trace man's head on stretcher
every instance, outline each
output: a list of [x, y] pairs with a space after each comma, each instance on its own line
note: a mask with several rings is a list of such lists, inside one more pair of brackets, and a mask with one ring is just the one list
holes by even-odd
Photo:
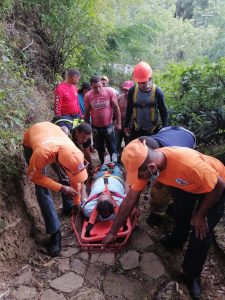
[[98, 214], [100, 218], [105, 219], [109, 218], [114, 212], [114, 206], [112, 197], [111, 193], [107, 190], [100, 194], [97, 201], [97, 207], [96, 207]]
[[90, 216], [86, 229], [85, 237], [90, 237], [91, 235], [90, 233], [96, 221], [103, 221], [113, 219], [115, 218], [117, 210], [118, 210], [118, 206], [115, 202], [111, 193], [108, 189], [106, 189], [101, 193], [99, 194], [97, 199], [96, 200], [97, 202], [90, 215]]

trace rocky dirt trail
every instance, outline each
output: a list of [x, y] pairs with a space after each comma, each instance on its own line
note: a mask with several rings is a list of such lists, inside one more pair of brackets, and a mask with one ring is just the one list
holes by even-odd
[[[182, 253], [172, 253], [165, 250], [160, 244], [160, 239], [162, 235], [168, 227], [169, 223], [165, 222], [160, 228], [152, 228], [145, 223], [145, 220], [149, 210], [149, 203], [146, 192], [142, 197], [140, 205], [140, 212], [139, 223], [132, 236], [129, 243], [125, 249], [119, 253], [91, 253], [83, 252], [78, 246], [69, 222], [69, 218], [62, 217], [63, 248], [61, 256], [57, 258], [51, 259], [46, 255], [44, 246], [38, 245], [38, 254], [19, 270], [13, 273], [11, 278], [5, 281], [0, 283], [0, 299], [19, 300], [26, 299], [49, 300], [64, 300], [68, 299], [77, 300], [130, 300], [153, 299], [159, 300], [174, 299], [186, 300], [190, 298], [179, 274], [182, 258]], [[225, 299], [225, 260], [214, 245], [210, 252], [203, 274], [203, 280], [204, 294], [202, 299], [208, 299], [217, 300]]]

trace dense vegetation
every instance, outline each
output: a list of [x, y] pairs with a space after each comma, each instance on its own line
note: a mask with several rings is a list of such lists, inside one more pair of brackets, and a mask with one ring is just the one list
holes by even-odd
[[[26, 125], [35, 121], [47, 119], [47, 109], [50, 105], [51, 91], [46, 95], [46, 90], [54, 87], [55, 83], [61, 79], [61, 72], [68, 67], [76, 67], [81, 71], [82, 80], [86, 80], [95, 73], [105, 73], [110, 76], [112, 84], [117, 85], [124, 79], [131, 78], [132, 66], [140, 60], [144, 60], [150, 63], [154, 71], [154, 81], [163, 88], [170, 113], [171, 124], [181, 124], [193, 130], [196, 134], [200, 143], [205, 144], [223, 145], [225, 133], [225, 98], [224, 94], [225, 84], [225, 2], [221, 0], [214, 1], [210, 0], [160, 0], [150, 1], [118, 0], [112, 1], [90, 0], [2, 0], [0, 3], [0, 66], [2, 75], [0, 75], [0, 110], [2, 118], [0, 124], [0, 139], [1, 167], [9, 173], [14, 173], [17, 168], [14, 158], [18, 152], [22, 133]], [[215, 155], [219, 154], [223, 157], [224, 149], [217, 149]]]

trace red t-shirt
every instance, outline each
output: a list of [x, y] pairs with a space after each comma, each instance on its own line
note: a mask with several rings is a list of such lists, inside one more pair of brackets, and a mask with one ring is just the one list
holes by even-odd
[[55, 97], [54, 110], [55, 116], [69, 115], [78, 114], [82, 116], [78, 100], [78, 92], [76, 86], [65, 82], [61, 82], [57, 87], [55, 91]]
[[117, 99], [116, 95], [112, 89], [108, 88], [102, 88], [101, 92], [100, 94], [96, 94], [91, 90], [85, 94], [84, 100], [85, 104], [85, 108], [90, 107], [91, 116], [92, 120], [92, 124], [97, 127], [104, 127], [110, 125], [112, 122], [113, 110], [112, 105], [112, 101], [113, 99]]

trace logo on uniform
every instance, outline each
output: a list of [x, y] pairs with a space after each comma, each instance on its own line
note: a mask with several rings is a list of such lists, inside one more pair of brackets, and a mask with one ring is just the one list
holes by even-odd
[[77, 167], [78, 170], [80, 171], [84, 169], [85, 167], [83, 163], [79, 163]]
[[187, 185], [188, 183], [188, 182], [182, 179], [178, 178], [177, 177], [176, 181], [178, 184], [183, 185]]

